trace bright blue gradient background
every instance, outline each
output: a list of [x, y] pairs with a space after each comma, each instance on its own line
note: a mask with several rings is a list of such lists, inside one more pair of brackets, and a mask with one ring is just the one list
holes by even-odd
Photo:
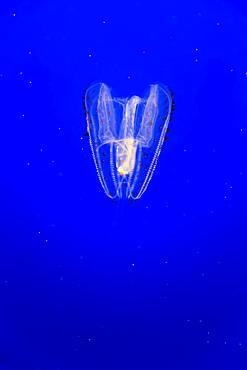
[[[0, 370], [247, 370], [247, 274], [246, 165], [247, 13], [244, 2], [236, 1], [118, 1], [20, 1], [0, 3], [0, 112], [1, 132], [0, 213], [1, 217], [0, 258]], [[97, 178], [88, 142], [82, 99], [85, 90], [93, 81], [101, 81], [111, 86], [118, 96], [141, 95], [150, 83], [160, 82], [168, 85], [174, 92], [176, 108], [170, 127], [169, 139], [164, 146], [150, 186], [141, 199], [133, 203], [115, 203], [106, 197]]]

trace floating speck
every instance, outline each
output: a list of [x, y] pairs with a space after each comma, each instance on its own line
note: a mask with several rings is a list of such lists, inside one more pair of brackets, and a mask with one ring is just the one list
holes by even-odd
[[13, 14], [12, 12], [12, 16], [15, 17], [16, 15], [15, 11]]
[[31, 49], [30, 51], [29, 49], [28, 54], [31, 55], [32, 53]]
[[92, 56], [92, 54], [89, 54], [88, 57], [91, 58]]

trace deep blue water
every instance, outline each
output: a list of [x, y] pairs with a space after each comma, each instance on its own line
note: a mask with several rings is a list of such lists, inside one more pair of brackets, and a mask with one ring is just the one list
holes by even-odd
[[[1, 133], [0, 214], [0, 370], [247, 370], [247, 268], [246, 167], [247, 13], [244, 1], [123, 1], [40, 1], [21, 0], [0, 3], [0, 111]], [[176, 108], [170, 126], [169, 138], [164, 144], [157, 168], [146, 193], [136, 202], [114, 202], [105, 196], [97, 177], [86, 132], [85, 116], [82, 107], [82, 99], [86, 89], [94, 81], [106, 82], [120, 96], [141, 95], [150, 83], [162, 82], [174, 91]]]

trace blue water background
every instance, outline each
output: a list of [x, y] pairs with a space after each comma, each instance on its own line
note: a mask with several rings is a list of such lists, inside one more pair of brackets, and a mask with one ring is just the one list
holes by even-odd
[[[247, 272], [246, 167], [247, 11], [244, 1], [121, 1], [19, 1], [1, 2], [0, 11], [0, 111], [1, 133], [0, 212], [0, 370], [247, 370]], [[156, 171], [148, 189], [141, 199], [133, 203], [114, 202], [106, 197], [97, 178], [88, 142], [82, 98], [88, 86], [94, 81], [102, 81], [109, 85], [117, 96], [141, 95], [150, 83], [162, 82], [174, 91], [176, 108], [170, 126], [169, 138], [163, 147]]]

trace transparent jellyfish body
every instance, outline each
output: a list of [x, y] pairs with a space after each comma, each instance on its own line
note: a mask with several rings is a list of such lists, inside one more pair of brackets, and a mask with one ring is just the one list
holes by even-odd
[[91, 149], [99, 179], [104, 190], [107, 196], [111, 198], [120, 198], [139, 199], [146, 190], [151, 179], [164, 141], [172, 109], [172, 98], [170, 92], [165, 86], [158, 84], [150, 85], [148, 90], [144, 97], [133, 96], [129, 98], [116, 98], [111, 96], [110, 88], [105, 83], [98, 83], [90, 86], [86, 91], [85, 100], [87, 123], [87, 128], [89, 136]]

